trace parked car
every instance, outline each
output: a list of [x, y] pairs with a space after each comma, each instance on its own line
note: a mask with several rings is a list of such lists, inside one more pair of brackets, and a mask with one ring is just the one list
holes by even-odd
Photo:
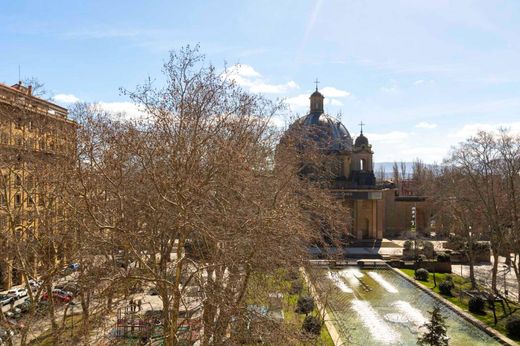
[[8, 296], [12, 297], [16, 300], [17, 300], [27, 295], [28, 293], [27, 289], [25, 288], [11, 288], [7, 293]]
[[159, 292], [157, 288], [155, 287], [153, 287], [149, 289], [148, 294], [148, 295], [155, 296], [159, 295]]
[[10, 340], [14, 335], [14, 333], [11, 329], [7, 329], [2, 327], [0, 327], [0, 345], [3, 345], [3, 342], [6, 341]]
[[[57, 300], [58, 301], [66, 303], [70, 302], [73, 298], [73, 296], [71, 292], [64, 291], [60, 289], [53, 289], [52, 292], [53, 299]], [[42, 301], [46, 301], [48, 300], [48, 296], [47, 292], [44, 292], [42, 296]]]
[[4, 294], [0, 294], [0, 305], [5, 305], [9, 304], [14, 301], [14, 298], [10, 296]]
[[80, 264], [78, 263], [73, 263], [69, 264], [67, 268], [71, 270], [71, 271], [75, 271], [79, 270], [80, 266]]
[[37, 280], [31, 279], [29, 279], [28, 282], [29, 286], [34, 289], [36, 289], [40, 287], [42, 283], [42, 282]]
[[29, 312], [31, 307], [32, 303], [30, 299], [28, 299], [24, 301], [24, 302], [17, 306], [21, 311], [23, 313], [25, 313]]
[[4, 313], [4, 314], [8, 319], [12, 319], [16, 320], [22, 317], [22, 311], [20, 308], [16, 307], [16, 308], [11, 309]]

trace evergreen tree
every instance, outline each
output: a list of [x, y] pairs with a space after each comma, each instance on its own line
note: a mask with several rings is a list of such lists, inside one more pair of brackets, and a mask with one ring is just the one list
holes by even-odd
[[427, 329], [426, 333], [419, 337], [417, 344], [423, 346], [427, 345], [432, 346], [447, 346], [449, 338], [447, 336], [447, 330], [445, 322], [445, 319], [440, 312], [440, 308], [436, 305], [431, 313], [430, 321], [422, 325]]

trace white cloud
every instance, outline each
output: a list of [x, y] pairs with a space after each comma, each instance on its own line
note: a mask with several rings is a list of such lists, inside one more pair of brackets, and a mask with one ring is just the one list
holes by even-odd
[[409, 133], [408, 133], [401, 131], [390, 131], [392, 132], [384, 133], [367, 133], [366, 135], [370, 142], [373, 142], [383, 144], [389, 144], [402, 143], [409, 137]]
[[332, 87], [325, 87], [321, 89], [320, 88], [320, 92], [326, 97], [333, 98], [341, 98], [350, 96], [351, 94], [350, 92]]
[[432, 85], [436, 82], [435, 81], [431, 79], [430, 80], [426, 80], [420, 79], [415, 81], [412, 83], [416, 86], [421, 86]]
[[309, 105], [309, 94], [301, 94], [285, 99], [285, 102], [288, 104], [292, 111], [302, 110], [304, 109], [308, 109]]
[[427, 121], [423, 121], [415, 125], [416, 128], [431, 129], [436, 128], [437, 126], [437, 124], [428, 122]]
[[[325, 97], [325, 105], [336, 106], [338, 107], [343, 105], [341, 99], [352, 96], [350, 92], [332, 87], [325, 87], [319, 90]], [[290, 106], [290, 109], [295, 112], [299, 111], [303, 112], [308, 111], [309, 105], [309, 99], [311, 92], [307, 93], [304, 93], [285, 99], [286, 103]]]
[[475, 135], [480, 131], [484, 131], [496, 133], [502, 128], [510, 130], [514, 134], [520, 135], [520, 122], [513, 122], [509, 123], [503, 123], [499, 124], [495, 123], [494, 124], [486, 123], [480, 123], [468, 124], [464, 125], [461, 129], [451, 135], [459, 140], [464, 140], [469, 138]]
[[225, 72], [225, 77], [235, 81], [238, 85], [243, 87], [254, 93], [280, 94], [285, 93], [291, 90], [299, 88], [298, 84], [292, 80], [281, 84], [272, 84], [267, 82], [259, 72], [255, 70], [251, 65], [239, 64], [231, 67]]
[[70, 94], [58, 94], [52, 97], [53, 101], [60, 103], [67, 104], [75, 103], [81, 101], [79, 98], [74, 95]]
[[239, 64], [238, 64], [233, 66], [230, 70], [238, 75], [244, 77], [258, 77], [262, 76], [251, 66], [249, 65]]
[[125, 119], [144, 119], [144, 114], [140, 111], [139, 107], [135, 104], [131, 102], [98, 102], [99, 106], [106, 111], [111, 113], [115, 115], [121, 115]]
[[325, 99], [325, 104], [329, 104], [335, 106], [342, 106], [343, 104], [340, 100], [334, 99], [332, 99], [328, 98], [330, 99]]
[[383, 87], [382, 86], [380, 90], [385, 93], [392, 94], [396, 94], [400, 92], [400, 89], [395, 85], [391, 85], [393, 86], [387, 86]]

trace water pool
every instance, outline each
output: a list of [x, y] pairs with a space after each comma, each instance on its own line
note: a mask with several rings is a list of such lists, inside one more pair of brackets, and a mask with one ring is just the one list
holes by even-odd
[[449, 307], [415, 286], [403, 277], [389, 268], [367, 269], [361, 269], [357, 267], [348, 267], [344, 269], [334, 270], [327, 269], [320, 272], [321, 278], [317, 284], [317, 289], [326, 294], [329, 317], [340, 335], [345, 345], [416, 345], [417, 339], [423, 330], [423, 324], [428, 321], [433, 306], [437, 304], [446, 320], [450, 345], [469, 345], [473, 346], [488, 345], [501, 345], [497, 340], [459, 315]]

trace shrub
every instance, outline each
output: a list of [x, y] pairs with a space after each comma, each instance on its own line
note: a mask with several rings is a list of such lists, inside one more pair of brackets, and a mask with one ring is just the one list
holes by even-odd
[[490, 243], [485, 241], [480, 241], [472, 243], [472, 246], [473, 250], [479, 251], [485, 250], [489, 250], [490, 248]]
[[308, 296], [304, 296], [299, 298], [297, 302], [297, 306], [295, 310], [296, 313], [304, 314], [308, 314], [313, 311], [314, 307], [314, 299]]
[[413, 245], [413, 242], [409, 240], [407, 240], [403, 243], [405, 244], [403, 245], [405, 250], [411, 250]]
[[298, 270], [296, 269], [289, 269], [286, 274], [285, 277], [286, 280], [291, 281], [297, 280], [300, 278], [300, 274]]
[[485, 302], [483, 298], [478, 296], [474, 297], [471, 297], [468, 303], [468, 307], [470, 312], [477, 313], [482, 313], [484, 310]]
[[418, 280], [423, 281], [428, 281], [429, 274], [428, 270], [427, 270], [423, 268], [419, 268], [416, 272], [415, 274], [415, 278]]
[[306, 316], [303, 322], [302, 329], [306, 332], [311, 334], [318, 335], [320, 334], [322, 325], [321, 321], [318, 317], [312, 316]]
[[290, 294], [294, 295], [295, 294], [299, 294], [302, 292], [303, 288], [303, 284], [301, 280], [294, 280], [296, 281], [292, 281], [291, 285]]
[[451, 295], [451, 291], [454, 287], [454, 285], [451, 279], [449, 281], [448, 279], [439, 285], [439, 291], [444, 295]]
[[506, 328], [508, 332], [509, 335], [513, 337], [520, 338], [520, 317], [514, 316], [510, 318], [509, 318], [506, 323]]
[[438, 262], [442, 262], [446, 263], [447, 262], [451, 262], [451, 258], [450, 254], [444, 253], [440, 253], [439, 255], [438, 253], [437, 260]]
[[426, 257], [427, 258], [433, 258], [434, 256], [434, 247], [433, 243], [429, 241], [425, 241], [424, 243], [423, 241], [423, 250], [422, 248], [423, 253]]

